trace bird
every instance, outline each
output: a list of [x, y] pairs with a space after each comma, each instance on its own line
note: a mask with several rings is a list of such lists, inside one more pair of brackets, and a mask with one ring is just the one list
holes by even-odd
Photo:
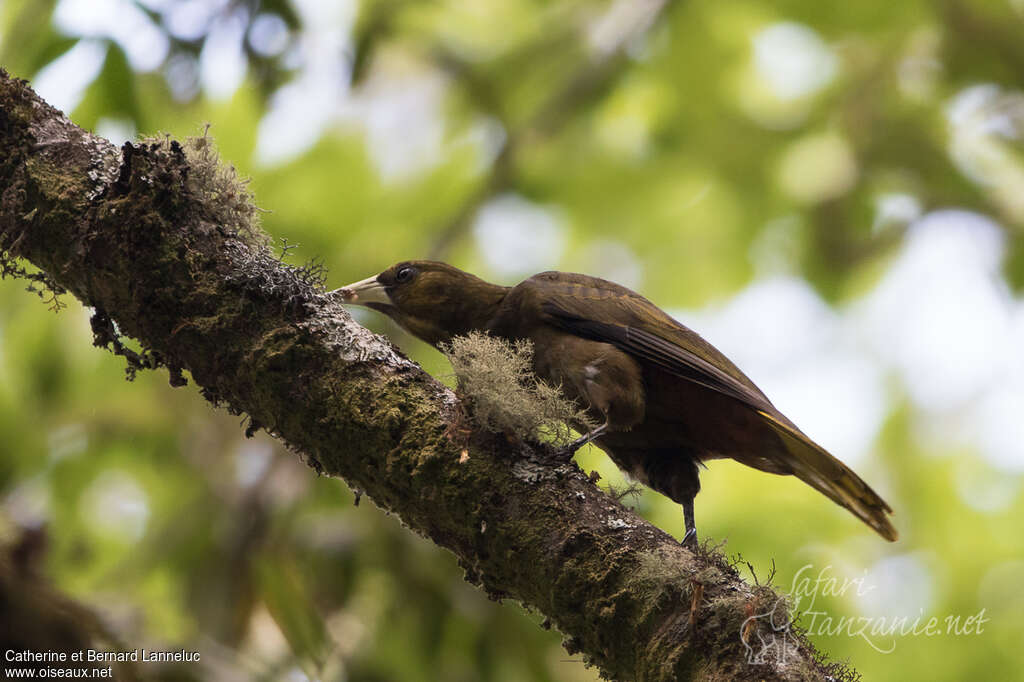
[[553, 271], [539, 273], [514, 286], [498, 286], [446, 263], [424, 260], [399, 261], [378, 274], [330, 292], [346, 303], [361, 305], [385, 314], [408, 332], [442, 351], [456, 337], [479, 331], [510, 341], [529, 340], [533, 345], [533, 372], [584, 407], [596, 425], [564, 449], [568, 456], [590, 441], [629, 476], [682, 505], [686, 545], [697, 545], [693, 502], [700, 489], [699, 473], [709, 460], [729, 458], [763, 472], [795, 476], [849, 511], [889, 542], [899, 537], [889, 518], [893, 510], [861, 477], [801, 431], [771, 403], [762, 391], [719, 350], [641, 295], [619, 284], [582, 274]]

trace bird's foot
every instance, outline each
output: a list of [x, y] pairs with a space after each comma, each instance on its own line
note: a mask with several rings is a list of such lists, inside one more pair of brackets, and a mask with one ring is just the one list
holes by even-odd
[[694, 497], [696, 493], [683, 500], [682, 505], [683, 509], [685, 534], [681, 544], [692, 550], [696, 550], [698, 546], [694, 512]]
[[571, 460], [577, 451], [585, 445], [604, 434], [608, 428], [607, 422], [576, 439], [564, 446], [550, 451], [550, 457], [559, 463], [566, 463]]
[[556, 466], [560, 466], [569, 463], [582, 445], [574, 447], [575, 441], [561, 448], [549, 448], [545, 454], [544, 459]]
[[682, 545], [691, 549], [696, 549], [698, 545], [696, 528], [688, 528], [681, 542]]

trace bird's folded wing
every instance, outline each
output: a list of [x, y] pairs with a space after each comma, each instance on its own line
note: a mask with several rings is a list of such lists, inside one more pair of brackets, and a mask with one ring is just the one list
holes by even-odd
[[[597, 305], [590, 304], [584, 314], [569, 297], [551, 296], [540, 306], [548, 322], [570, 333], [589, 339], [609, 343], [640, 360], [657, 366], [669, 373], [740, 401], [759, 411], [765, 411], [775, 415], [779, 414], [763, 394], [723, 356], [695, 333], [670, 318], [648, 301], [640, 297], [628, 301], [628, 309], [619, 301], [604, 299]], [[644, 318], [646, 313], [652, 318], [648, 321]], [[719, 366], [723, 363], [729, 372]]]
[[719, 352], [694, 332], [674, 320], [643, 297], [621, 289], [611, 291], [594, 285], [592, 278], [565, 293], [547, 290], [541, 308], [545, 321], [565, 331], [588, 339], [610, 343], [640, 360], [656, 366], [669, 373], [740, 401], [754, 409], [779, 438], [787, 456], [779, 458], [766, 453], [767, 461], [784, 464], [784, 468], [772, 468], [757, 464], [750, 465], [777, 473], [792, 473], [852, 512], [891, 542], [899, 536], [886, 516], [892, 510], [856, 473], [811, 440], [775, 408], [753, 383]]

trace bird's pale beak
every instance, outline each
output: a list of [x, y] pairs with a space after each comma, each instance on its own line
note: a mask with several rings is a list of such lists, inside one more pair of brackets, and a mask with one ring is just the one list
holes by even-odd
[[393, 305], [384, 287], [377, 279], [376, 275], [337, 289], [330, 293], [340, 295], [343, 302], [362, 305], [376, 303], [386, 305]]

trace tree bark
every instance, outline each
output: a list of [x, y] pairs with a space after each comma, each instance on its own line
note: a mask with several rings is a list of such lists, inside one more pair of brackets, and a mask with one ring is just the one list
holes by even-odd
[[[721, 556], [709, 551], [692, 552], [600, 491], [575, 465], [551, 466], [526, 445], [511, 445], [498, 435], [467, 432], [457, 397], [397, 351], [391, 343], [356, 324], [340, 304], [325, 293], [315, 269], [291, 267], [274, 257], [240, 198], [224, 183], [213, 189], [195, 185], [211, 174], [177, 142], [127, 143], [121, 149], [77, 127], [42, 100], [23, 82], [0, 70], [0, 260], [5, 274], [19, 274], [69, 292], [93, 309], [94, 341], [126, 356], [130, 369], [166, 366], [173, 385], [183, 385], [185, 369], [207, 399], [250, 418], [250, 430], [261, 427], [282, 440], [319, 473], [342, 478], [409, 527], [457, 555], [468, 579], [496, 599], [514, 599], [540, 612], [567, 637], [565, 646], [613, 680], [835, 679], [852, 673], [821, 661], [808, 641], [773, 612], [785, 599], [768, 587], [747, 585]], [[120, 344], [120, 334], [136, 338], [144, 350], [138, 354]], [[17, 258], [34, 264], [43, 274], [30, 274]]]

